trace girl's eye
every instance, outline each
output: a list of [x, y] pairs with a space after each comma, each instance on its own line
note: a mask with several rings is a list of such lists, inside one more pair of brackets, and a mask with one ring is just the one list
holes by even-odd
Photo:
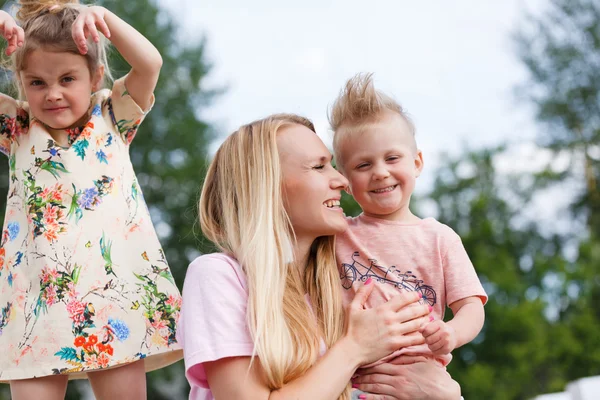
[[30, 82], [30, 85], [33, 86], [38, 86], [43, 85], [43, 81], [39, 80], [34, 80]]
[[67, 83], [74, 81], [74, 78], [72, 77], [66, 77], [62, 79], [64, 80], [63, 81]]

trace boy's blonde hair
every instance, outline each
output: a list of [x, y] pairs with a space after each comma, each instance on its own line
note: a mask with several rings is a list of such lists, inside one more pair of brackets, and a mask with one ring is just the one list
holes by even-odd
[[106, 53], [109, 42], [101, 35], [99, 43], [89, 40], [87, 44], [88, 50], [84, 56], [80, 53], [72, 37], [72, 26], [84, 5], [80, 4], [78, 0], [20, 0], [16, 17], [17, 21], [24, 31], [25, 40], [23, 46], [18, 48], [11, 57], [8, 66], [14, 75], [20, 100], [24, 98], [24, 92], [18, 77], [18, 73], [27, 67], [26, 62], [27, 56], [33, 51], [40, 48], [49, 51], [66, 52], [83, 56], [86, 60], [92, 77], [100, 66], [104, 65], [104, 78], [113, 79], [108, 66]]
[[[205, 236], [218, 246], [220, 250], [235, 257], [246, 272], [249, 291], [247, 313], [249, 329], [254, 342], [254, 352], [264, 371], [269, 388], [274, 390], [303, 375], [318, 360], [321, 337], [329, 348], [344, 334], [344, 322], [339, 275], [335, 261], [334, 235], [321, 237], [313, 242], [307, 264], [304, 269], [294, 264], [291, 245], [294, 241], [294, 232], [284, 206], [281, 164], [276, 140], [278, 132], [288, 125], [299, 124], [315, 131], [313, 124], [305, 118], [289, 114], [276, 114], [241, 127], [226, 139], [217, 152], [209, 167], [202, 190], [199, 207], [201, 228]], [[349, 399], [349, 386], [339, 399]], [[306, 301], [305, 292], [309, 294], [313, 312]]]
[[334, 134], [333, 145], [336, 162], [339, 168], [343, 168], [343, 162], [341, 149], [344, 139], [351, 135], [362, 132], [364, 128], [370, 124], [377, 122], [388, 112], [396, 113], [402, 117], [407, 123], [414, 137], [415, 127], [410, 117], [400, 104], [391, 97], [380, 91], [376, 90], [374, 86], [372, 73], [359, 73], [347, 81], [330, 110], [329, 115], [329, 122]]

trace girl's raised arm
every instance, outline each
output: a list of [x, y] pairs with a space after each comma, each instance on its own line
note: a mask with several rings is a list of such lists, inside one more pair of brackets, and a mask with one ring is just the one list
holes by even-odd
[[153, 44], [134, 28], [116, 15], [103, 7], [93, 6], [83, 8], [72, 26], [72, 36], [82, 55], [87, 53], [87, 38], [91, 36], [92, 40], [99, 42], [99, 30], [108, 38], [132, 68], [125, 80], [125, 85], [129, 94], [140, 107], [145, 110], [151, 105], [152, 97], [162, 65], [162, 57]]

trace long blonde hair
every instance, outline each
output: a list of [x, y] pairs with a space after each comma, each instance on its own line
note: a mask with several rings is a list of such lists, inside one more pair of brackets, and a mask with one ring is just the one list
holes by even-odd
[[[8, 66], [17, 77], [19, 72], [26, 68], [26, 60], [29, 53], [40, 48], [47, 50], [65, 52], [81, 55], [72, 37], [71, 27], [84, 5], [80, 4], [78, 0], [20, 0], [16, 20], [24, 30], [25, 38], [24, 44], [15, 51], [8, 62]], [[92, 40], [87, 41], [88, 52], [84, 56], [92, 76], [102, 64], [104, 68], [104, 77], [113, 80], [107, 61], [107, 52], [108, 42], [101, 33], [98, 44]], [[24, 98], [23, 88], [19, 81], [15, 78], [20, 99]]]
[[[268, 386], [274, 390], [303, 375], [317, 360], [320, 350], [320, 338], [329, 348], [343, 335], [344, 323], [339, 278], [334, 256], [334, 236], [319, 237], [313, 244], [303, 276], [290, 259], [294, 233], [284, 206], [284, 194], [282, 190], [282, 177], [276, 139], [278, 131], [286, 125], [299, 124], [315, 131], [313, 124], [305, 118], [289, 114], [276, 114], [241, 127], [226, 139], [217, 152], [208, 170], [201, 195], [199, 212], [202, 231], [222, 251], [233, 255], [242, 266], [247, 276], [249, 290], [248, 307], [248, 324], [254, 341], [255, 353], [263, 368]], [[349, 399], [347, 387], [340, 399]], [[311, 306], [306, 302], [305, 293], [309, 295]]]

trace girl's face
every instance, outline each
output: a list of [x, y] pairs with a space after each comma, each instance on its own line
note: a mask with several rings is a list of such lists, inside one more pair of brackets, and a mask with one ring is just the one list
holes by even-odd
[[92, 76], [88, 67], [87, 59], [83, 56], [66, 52], [58, 52], [36, 49], [28, 54], [24, 64], [26, 68], [19, 72], [19, 79], [22, 86], [32, 114], [37, 119], [52, 130], [60, 130], [77, 127], [85, 124], [90, 103], [90, 97], [92, 93], [98, 90], [103, 77], [104, 69], [101, 65]]
[[316, 134], [305, 126], [294, 124], [282, 128], [278, 134], [277, 142], [282, 170], [285, 207], [291, 221], [296, 237], [300, 241], [304, 239], [311, 242], [317, 237], [337, 234], [343, 232], [347, 227], [347, 223], [340, 205], [341, 191], [347, 187], [348, 181], [331, 165], [332, 155]]

